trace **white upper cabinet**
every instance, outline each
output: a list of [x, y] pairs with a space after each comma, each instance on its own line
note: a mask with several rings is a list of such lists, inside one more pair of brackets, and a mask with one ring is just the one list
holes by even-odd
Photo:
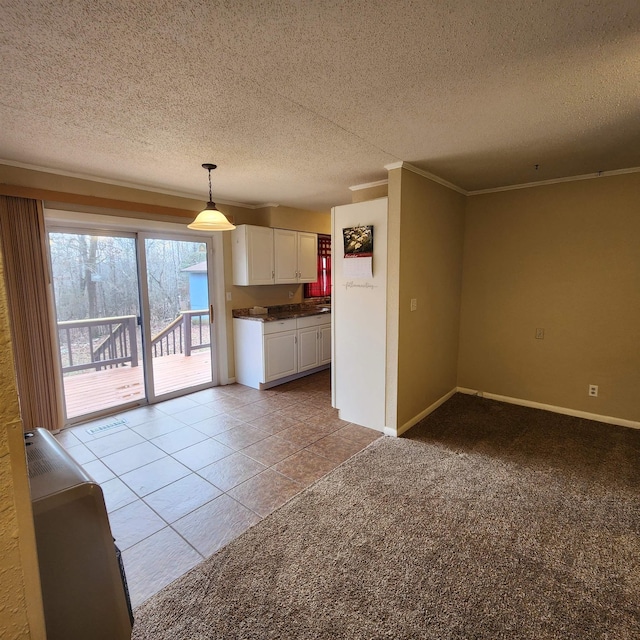
[[298, 282], [303, 283], [308, 283], [315, 282], [318, 278], [318, 241], [317, 234], [305, 232], [297, 232], [298, 239], [297, 244], [298, 270]]
[[273, 284], [275, 275], [273, 228], [248, 225], [239, 225], [232, 232], [233, 285], [258, 285]]
[[317, 234], [308, 232], [301, 232], [283, 229], [274, 229], [275, 267], [275, 284], [315, 282], [317, 279]]
[[278, 229], [274, 229], [275, 279], [275, 284], [298, 283], [298, 232], [292, 230]]
[[275, 229], [250, 225], [240, 225], [232, 232], [233, 254], [233, 281], [235, 285], [281, 284], [315, 282], [317, 278], [317, 234], [283, 229]]

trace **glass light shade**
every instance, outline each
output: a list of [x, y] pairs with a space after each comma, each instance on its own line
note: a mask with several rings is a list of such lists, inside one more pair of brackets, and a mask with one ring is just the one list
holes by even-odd
[[189, 229], [208, 231], [225, 231], [235, 229], [235, 225], [228, 221], [224, 214], [216, 209], [214, 202], [209, 202], [204, 210], [202, 210], [191, 224], [187, 225]]

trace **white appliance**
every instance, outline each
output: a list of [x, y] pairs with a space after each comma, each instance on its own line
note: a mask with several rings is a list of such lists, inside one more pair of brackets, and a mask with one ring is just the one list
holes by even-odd
[[133, 620], [124, 571], [119, 553], [111, 533], [102, 490], [65, 451], [52, 435], [42, 428], [25, 434], [25, 441], [45, 617], [47, 640], [130, 640]]

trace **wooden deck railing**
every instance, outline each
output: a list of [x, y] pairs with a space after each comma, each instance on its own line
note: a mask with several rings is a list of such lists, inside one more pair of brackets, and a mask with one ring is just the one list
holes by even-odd
[[[92, 369], [98, 371], [104, 368], [111, 368], [130, 363], [132, 367], [138, 366], [138, 347], [136, 334], [137, 316], [121, 316], [119, 317], [58, 322], [58, 327], [61, 352], [63, 359], [63, 373]], [[66, 365], [64, 361], [63, 349], [66, 345]], [[75, 362], [78, 360], [85, 360], [85, 362]], [[79, 342], [84, 348], [78, 346]], [[97, 332], [98, 336], [94, 337]]]
[[[139, 364], [137, 330], [138, 318], [134, 315], [106, 318], [58, 322], [58, 329], [63, 373], [68, 373], [91, 369], [98, 370], [128, 365], [135, 367]], [[179, 354], [190, 356], [194, 350], [210, 348], [209, 328], [208, 324], [209, 310], [192, 310], [181, 312], [179, 316], [151, 339], [152, 357]]]
[[[153, 338], [151, 342], [152, 346], [153, 357], [182, 353], [186, 356], [190, 356], [193, 350], [210, 348], [208, 320], [209, 316], [209, 310], [192, 310], [181, 312], [179, 316]], [[198, 317], [198, 322], [194, 324], [193, 319]], [[194, 331], [197, 327], [197, 331], [194, 340]]]

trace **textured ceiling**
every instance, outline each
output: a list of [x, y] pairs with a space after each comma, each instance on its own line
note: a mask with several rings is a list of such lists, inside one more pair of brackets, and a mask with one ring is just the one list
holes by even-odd
[[218, 0], [0, 0], [0, 160], [204, 197], [208, 188], [202, 162], [215, 162], [214, 199], [256, 204], [270, 202], [317, 210], [352, 200], [348, 186], [387, 178], [383, 165], [403, 160], [469, 191], [640, 166], [640, 3], [636, 0], [421, 1]]

